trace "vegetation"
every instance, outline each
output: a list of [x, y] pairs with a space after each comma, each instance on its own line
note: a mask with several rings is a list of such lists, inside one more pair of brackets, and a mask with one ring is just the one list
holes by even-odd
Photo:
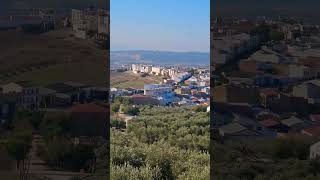
[[19, 172], [19, 179], [25, 179], [28, 175], [28, 170], [30, 165], [29, 163], [30, 159], [29, 154], [31, 147], [32, 136], [32, 132], [31, 129], [26, 129], [18, 128], [13, 130], [13, 131], [9, 133], [5, 143], [5, 148], [9, 156], [16, 161], [16, 167]]
[[118, 96], [114, 99], [114, 103], [113, 101], [112, 105], [121, 105], [119, 104], [128, 105], [132, 105], [132, 103], [133, 103], [131, 98], [129, 97], [124, 97]]
[[125, 105], [127, 106], [122, 106], [121, 110], [122, 110], [123, 113], [129, 115], [134, 116], [139, 115], [140, 111], [139, 108], [131, 105]]
[[129, 122], [126, 133], [116, 130], [112, 130], [111, 135], [111, 179], [129, 179], [127, 180], [136, 179], [169, 179], [209, 179], [209, 156], [208, 152], [209, 144], [209, 117], [207, 113], [201, 112], [193, 113], [190, 109], [180, 108], [155, 108], [143, 107], [137, 119]]
[[111, 120], [110, 126], [115, 128], [118, 129], [125, 129], [126, 127], [126, 122], [122, 120], [112, 119]]
[[197, 105], [199, 106], [194, 106], [193, 110], [196, 112], [207, 112], [207, 106], [201, 105]]
[[273, 29], [270, 33], [270, 35], [269, 35], [271, 40], [278, 41], [284, 40], [285, 36], [284, 38], [284, 33], [274, 30]]
[[281, 180], [294, 179], [294, 180], [303, 179], [315, 180], [320, 178], [320, 168], [319, 170], [320, 161], [316, 160], [309, 160], [309, 146], [317, 141], [314, 139], [303, 137], [295, 137], [287, 139], [258, 140], [242, 141], [227, 141], [223, 143], [212, 142], [212, 149], [213, 161], [212, 165], [214, 170], [212, 174], [216, 177], [213, 178], [220, 180], [236, 180], [240, 179], [253, 180], [262, 180], [277, 179]]
[[112, 103], [111, 107], [111, 111], [115, 113], [119, 112], [120, 108], [120, 104]]
[[150, 75], [147, 73], [143, 73], [139, 76], [144, 77], [146, 77]]
[[7, 139], [6, 144], [6, 148], [9, 155], [16, 160], [16, 165], [17, 169], [26, 168], [24, 167], [20, 167], [26, 165], [25, 160], [29, 157], [27, 157], [29, 153], [31, 147], [32, 133], [30, 130], [26, 129], [15, 129], [14, 131], [10, 133]]
[[263, 23], [256, 27], [251, 33], [251, 34], [255, 34], [259, 35], [262, 39], [263, 42], [266, 42], [271, 40], [276, 41], [280, 41], [284, 39], [284, 33], [283, 33], [279, 31], [277, 26], [265, 24]]
[[53, 167], [66, 169], [75, 171], [79, 171], [80, 169], [84, 169], [88, 171], [90, 171], [90, 166], [89, 161], [94, 159], [95, 155], [93, 149], [93, 147], [89, 145], [79, 144], [74, 144], [66, 138], [63, 138], [59, 137], [49, 141], [39, 148], [41, 150], [38, 152], [40, 156], [49, 166]]
[[159, 76], [146, 76], [132, 73], [132, 72], [127, 71], [125, 72], [111, 72], [110, 81], [110, 86], [112, 87], [124, 89], [127, 88], [131, 88], [142, 89], [144, 86], [144, 84], [151, 84], [158, 83], [162, 82], [162, 78]]
[[94, 62], [74, 62], [76, 63], [61, 64], [51, 65], [47, 67], [41, 67], [40, 69], [36, 69], [14, 75], [12, 74], [5, 78], [0, 79], [4, 83], [20, 81], [31, 81], [36, 84], [44, 86], [55, 83], [69, 81], [73, 81], [82, 83], [86, 83], [99, 86], [101, 85], [105, 85], [106, 81], [105, 76], [106, 72], [102, 64]]
[[44, 145], [40, 145], [37, 152], [40, 158], [45, 161], [48, 165], [54, 168], [62, 168], [67, 170], [78, 171], [82, 169], [87, 171], [91, 171], [94, 165], [93, 163], [95, 156], [94, 149], [95, 151], [95, 146], [90, 144], [81, 144], [75, 143], [74, 139], [70, 135], [70, 125], [68, 119], [71, 117], [65, 113], [51, 113], [44, 115], [40, 125], [41, 129], [40, 133], [44, 136]]
[[105, 58], [106, 52], [95, 47], [87, 41], [69, 37], [70, 32], [62, 30], [58, 30], [43, 34], [43, 35], [26, 34], [13, 31], [5, 31], [1, 32], [0, 37], [4, 42], [11, 42], [0, 44], [3, 51], [0, 61], [2, 65], [0, 69], [1, 74], [0, 81], [2, 84], [13, 81], [22, 81], [20, 80], [32, 81], [37, 84], [44, 85], [63, 81], [74, 81], [96, 85], [103, 85], [107, 84], [105, 76], [107, 72], [105, 66], [107, 61], [100, 61]]

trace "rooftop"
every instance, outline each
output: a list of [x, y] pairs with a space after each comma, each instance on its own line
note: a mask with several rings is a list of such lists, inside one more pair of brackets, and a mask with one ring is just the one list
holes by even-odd
[[290, 127], [298, 124], [303, 123], [304, 122], [300, 119], [294, 116], [291, 117], [287, 119], [282, 120], [281, 123]]
[[320, 126], [314, 126], [310, 127], [303, 129], [303, 131], [311, 135], [312, 136], [320, 136]]
[[220, 128], [220, 130], [227, 134], [231, 134], [243, 131], [244, 130], [246, 130], [246, 128], [238, 123], [231, 123], [226, 125], [225, 125]]
[[272, 119], [267, 119], [260, 122], [260, 124], [262, 124], [264, 126], [268, 128], [279, 124], [281, 123], [277, 121]]

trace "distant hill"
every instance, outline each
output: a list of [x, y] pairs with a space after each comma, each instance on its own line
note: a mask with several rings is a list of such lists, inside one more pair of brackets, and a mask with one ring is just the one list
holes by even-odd
[[111, 57], [111, 64], [128, 63], [142, 63], [163, 64], [171, 64], [192, 65], [209, 65], [210, 63], [210, 55], [208, 51], [208, 53], [196, 52], [177, 52], [155, 51], [150, 51], [138, 50], [136, 51], [111, 51], [110, 55]]

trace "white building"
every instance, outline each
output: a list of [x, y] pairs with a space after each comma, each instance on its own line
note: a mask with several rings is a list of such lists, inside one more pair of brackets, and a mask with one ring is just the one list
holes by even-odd
[[72, 25], [75, 36], [79, 38], [86, 39], [89, 37], [88, 34], [89, 31], [96, 32], [98, 31], [98, 17], [96, 11], [90, 10], [84, 10], [72, 9]]
[[293, 65], [289, 65], [289, 77], [295, 78], [306, 79], [310, 78], [315, 77], [317, 76], [317, 72], [306, 66], [302, 65], [298, 65], [292, 64]]
[[168, 93], [173, 92], [173, 88], [172, 85], [166, 84], [145, 84], [144, 87], [144, 95], [154, 96], [158, 96], [160, 94]]
[[252, 60], [259, 62], [266, 63], [270, 63], [277, 64], [285, 62], [289, 62], [289, 60], [284, 56], [266, 47], [262, 47], [262, 49], [256, 52], [252, 55], [251, 55], [249, 59]]
[[315, 159], [320, 157], [320, 142], [318, 142], [310, 146], [310, 159]]
[[168, 72], [170, 77], [172, 77], [176, 75], [177, 73], [178, 72], [174, 69], [169, 69]]
[[152, 71], [152, 66], [150, 65], [132, 64], [132, 71], [135, 73], [139, 73], [137, 72], [144, 73], [151, 73]]
[[86, 39], [96, 37], [100, 38], [104, 38], [108, 36], [109, 32], [109, 12], [105, 10], [101, 9], [100, 9], [89, 8], [84, 10], [72, 9], [72, 19], [71, 17], [72, 26], [75, 36], [79, 38]]
[[153, 73], [157, 75], [161, 75], [161, 70], [163, 70], [159, 67], [152, 67], [152, 73]]

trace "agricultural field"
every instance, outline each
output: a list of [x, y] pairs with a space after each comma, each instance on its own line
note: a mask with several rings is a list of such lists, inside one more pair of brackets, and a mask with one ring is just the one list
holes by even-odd
[[95, 84], [101, 85], [106, 83], [107, 75], [106, 69], [108, 60], [106, 51], [98, 49], [92, 42], [74, 38], [70, 30], [60, 30], [39, 35], [31, 34], [26, 34], [14, 31], [0, 31], [0, 51], [1, 55], [0, 60], [0, 82], [5, 83], [9, 81], [14, 81], [29, 80], [42, 85], [48, 83], [53, 83], [59, 81], [75, 81], [92, 84], [91, 81]]
[[34, 69], [26, 72], [10, 76], [11, 77], [3, 78], [0, 81], [1, 83], [5, 83], [21, 81], [28, 81], [32, 82], [37, 85], [46, 86], [46, 85], [60, 82], [71, 81], [92, 85], [103, 86], [107, 85], [107, 72], [105, 67], [98, 63], [92, 62], [81, 62], [77, 63], [70, 63], [54, 65], [51, 65], [47, 67], [43, 67], [38, 69]]
[[[209, 113], [202, 111], [196, 111], [196, 109], [185, 108], [149, 107], [143, 106], [139, 108], [139, 114], [135, 120], [129, 121], [127, 125], [120, 120], [113, 118], [111, 125], [112, 129], [111, 134], [111, 179], [117, 180], [130, 179], [139, 179], [143, 180], [156, 179], [193, 179], [202, 180], [209, 179], [209, 164], [210, 160], [209, 151], [209, 125], [210, 127]], [[119, 128], [122, 123], [125, 126]], [[126, 128], [124, 132], [122, 128]]]
[[142, 77], [138, 74], [135, 74], [131, 72], [127, 71], [128, 72], [112, 72], [110, 75], [110, 83], [111, 87], [120, 88], [124, 89], [125, 88], [132, 88], [143, 89], [145, 83], [146, 84], [159, 83], [162, 81], [161, 77], [154, 76], [150, 76]]

